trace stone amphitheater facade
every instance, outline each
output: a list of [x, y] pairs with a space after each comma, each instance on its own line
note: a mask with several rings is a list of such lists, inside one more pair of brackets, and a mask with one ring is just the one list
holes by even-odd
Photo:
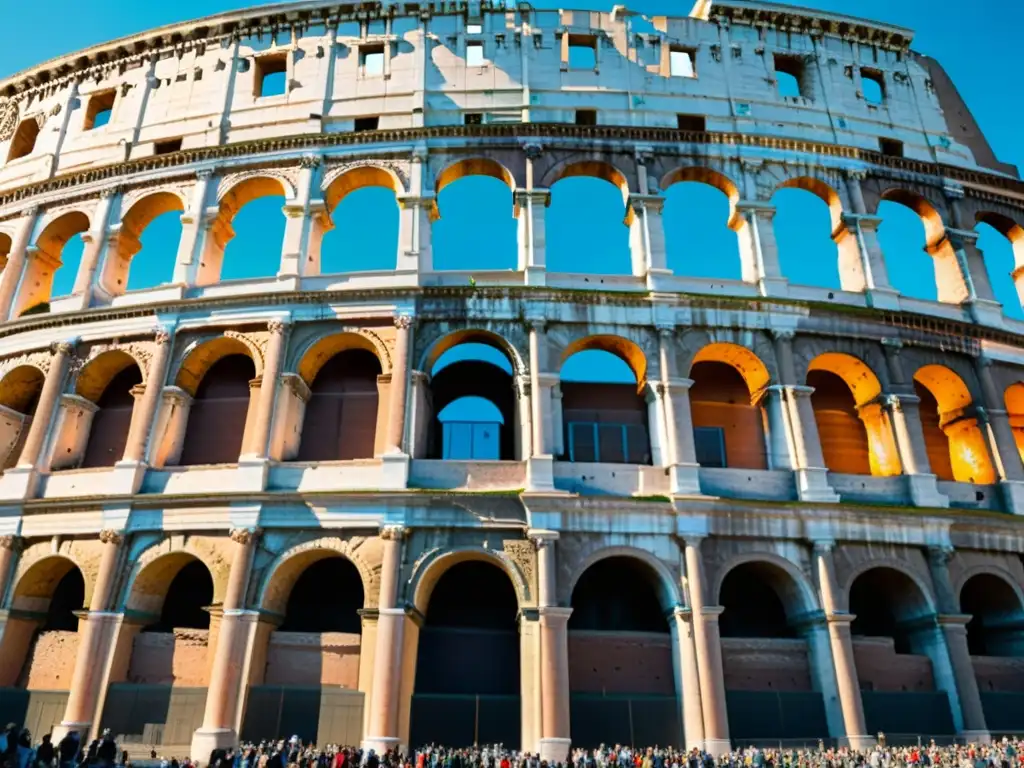
[[[981, 739], [1024, 727], [1024, 327], [995, 300], [974, 227], [986, 221], [1010, 239], [1024, 281], [1024, 183], [995, 157], [942, 68], [910, 50], [910, 30], [752, 0], [700, 1], [688, 16], [644, 18], [618, 6], [611, 13], [495, 6], [485, 2], [350, 4], [305, 0], [169, 26], [58, 58], [0, 82], [0, 454], [0, 715], [41, 732], [112, 728], [125, 743], [178, 745], [200, 758], [239, 739], [292, 736], [375, 747], [499, 741], [553, 758], [600, 741], [726, 747], [760, 739], [827, 739], [864, 746], [880, 731]], [[545, 268], [545, 214], [553, 184], [569, 176], [595, 176], [620, 188], [629, 232], [631, 276], [556, 273]], [[508, 271], [436, 271], [430, 239], [442, 188], [474, 174], [508, 184], [518, 225], [518, 268]], [[675, 275], [665, 266], [664, 193], [684, 181], [706, 182], [728, 196], [743, 280], [713, 281]], [[319, 246], [343, 197], [367, 186], [393, 190], [400, 212], [393, 270], [323, 275]], [[807, 189], [829, 206], [842, 289], [793, 285], [780, 270], [770, 198], [777, 188]], [[278, 274], [261, 280], [221, 281], [222, 260], [240, 207], [264, 195], [284, 195], [286, 224]], [[923, 220], [939, 288], [936, 302], [904, 297], [891, 286], [876, 232], [884, 200], [905, 204]], [[465, 395], [489, 398], [502, 412], [498, 459], [448, 458], [439, 411]], [[166, 211], [180, 211], [182, 232], [170, 284], [125, 290], [144, 228]], [[626, 361], [637, 384], [591, 386], [559, 378], [566, 358], [599, 349]], [[51, 296], [64, 245], [78, 233], [86, 243], [70, 296]], [[437, 365], [446, 352], [468, 343], [495, 348], [511, 370], [467, 360]], [[778, 95], [778, 72], [796, 76], [801, 96]], [[284, 72], [284, 93], [264, 96], [264, 79]], [[591, 66], [572, 66], [573, 49], [588, 49]], [[880, 88], [882, 100], [864, 98], [866, 80]]]

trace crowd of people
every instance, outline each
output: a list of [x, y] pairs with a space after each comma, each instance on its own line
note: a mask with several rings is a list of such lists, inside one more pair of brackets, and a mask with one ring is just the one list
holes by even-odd
[[[381, 754], [352, 747], [303, 743], [299, 738], [243, 744], [236, 749], [214, 751], [205, 766], [189, 758], [159, 757], [154, 750], [143, 763], [158, 768], [927, 768], [1024, 768], [1024, 740], [1005, 738], [989, 744], [938, 745], [934, 741], [918, 746], [891, 746], [881, 734], [877, 744], [864, 751], [824, 746], [785, 749], [743, 747], [717, 757], [696, 748], [687, 751], [669, 747], [634, 748], [620, 745], [573, 749], [566, 763], [549, 764], [535, 754], [507, 749], [500, 745], [456, 749], [432, 745], [405, 753], [391, 751]], [[127, 751], [120, 751], [109, 729], [85, 746], [77, 732], [70, 732], [55, 745], [48, 733], [36, 744], [29, 731], [10, 724], [0, 735], [0, 768], [130, 768], [132, 762]]]

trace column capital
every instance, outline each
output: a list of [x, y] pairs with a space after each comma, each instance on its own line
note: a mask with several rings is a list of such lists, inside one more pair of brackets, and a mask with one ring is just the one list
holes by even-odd
[[950, 545], [936, 545], [928, 547], [928, 553], [929, 561], [933, 566], [946, 567], [955, 554], [955, 549]]
[[563, 624], [568, 621], [573, 611], [572, 608], [553, 606], [542, 606], [537, 609], [540, 619], [554, 620]]
[[16, 553], [22, 550], [24, 543], [23, 537], [15, 534], [0, 535], [0, 549], [6, 549], [14, 551]]
[[171, 332], [168, 328], [160, 326], [154, 330], [153, 340], [158, 345], [168, 345], [171, 339]]
[[713, 621], [717, 622], [720, 616], [725, 610], [724, 606], [718, 605], [706, 605], [701, 608], [700, 613], [703, 618], [707, 621]]
[[78, 341], [77, 338], [53, 343], [50, 348], [51, 354], [55, 355], [59, 354], [68, 355], [73, 354], [77, 347]]
[[813, 552], [817, 555], [826, 555], [832, 553], [836, 546], [836, 540], [829, 538], [825, 539], [816, 539], [812, 541]]
[[905, 346], [902, 340], [898, 338], [888, 337], [882, 337], [881, 342], [886, 353], [897, 354]]
[[560, 537], [560, 532], [546, 529], [529, 529], [526, 536], [533, 541], [539, 547], [545, 543], [557, 541]]
[[935, 617], [937, 624], [944, 629], [958, 630], [966, 633], [966, 627], [973, 617], [971, 614], [937, 614]]
[[400, 524], [385, 524], [380, 527], [379, 536], [382, 540], [389, 541], [402, 541], [408, 533], [408, 529], [404, 526]]
[[667, 340], [673, 340], [677, 331], [677, 327], [673, 324], [662, 323], [657, 325], [656, 328], [657, 333], [660, 339]]
[[774, 340], [778, 342], [784, 342], [782, 343], [791, 342], [795, 338], [796, 332], [792, 329], [769, 329], [769, 332]]
[[863, 169], [845, 169], [843, 173], [847, 180], [860, 182], [865, 180], [867, 177], [867, 171]]
[[283, 335], [288, 329], [290, 325], [290, 318], [276, 318], [268, 321], [267, 329], [271, 335]]
[[531, 189], [517, 189], [514, 193], [514, 200], [518, 203], [522, 203], [529, 200], [547, 207], [550, 203], [551, 193], [549, 189], [536, 187]]
[[304, 169], [314, 169], [320, 166], [322, 160], [321, 156], [313, 154], [304, 154], [300, 160], [300, 167]]
[[231, 530], [229, 535], [231, 540], [240, 545], [247, 545], [251, 542], [257, 541], [262, 532], [259, 528], [236, 528]]
[[996, 362], [992, 358], [982, 354], [980, 354], [975, 357], [975, 364], [982, 367], [987, 368], [991, 366]]
[[538, 333], [542, 333], [546, 330], [547, 321], [545, 318], [533, 317], [528, 317], [523, 321], [525, 326], [531, 331], [534, 331]]
[[656, 385], [659, 394], [669, 394], [681, 392], [687, 392], [691, 389], [695, 382], [694, 380], [687, 378], [668, 378]]
[[946, 198], [952, 200], [961, 199], [965, 197], [965, 190], [962, 184], [956, 181], [947, 178], [942, 181], [943, 192]]
[[535, 142], [527, 142], [522, 145], [522, 149], [527, 158], [532, 161], [540, 157], [544, 152], [542, 144]]
[[704, 534], [683, 534], [682, 539], [686, 547], [691, 547], [699, 551], [702, 543], [706, 537]]
[[680, 619], [686, 621], [691, 621], [693, 613], [690, 607], [683, 605], [674, 605], [671, 612], [673, 618]]
[[198, 181], [208, 181], [216, 172], [216, 168], [200, 168], [195, 171], [195, 176]]
[[[895, 410], [901, 410], [907, 406], [915, 407], [920, 405], [921, 399], [917, 395], [908, 393], [887, 393], [881, 396], [883, 404]], [[870, 401], [864, 405], [871, 405]]]
[[415, 318], [411, 315], [403, 313], [394, 315], [393, 320], [394, 326], [399, 330], [408, 330], [415, 325]]
[[120, 545], [124, 539], [124, 535], [123, 531], [119, 531], [112, 529], [102, 529], [99, 534], [99, 538], [102, 543], [107, 544]]
[[844, 611], [833, 611], [833, 612], [826, 614], [826, 619], [829, 624], [844, 625], [851, 625], [856, 618], [856, 614]]

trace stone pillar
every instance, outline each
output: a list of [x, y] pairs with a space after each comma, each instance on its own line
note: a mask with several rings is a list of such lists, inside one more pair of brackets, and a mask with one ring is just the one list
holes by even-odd
[[854, 616], [838, 608], [838, 587], [836, 582], [832, 554], [834, 541], [815, 542], [814, 552], [821, 603], [827, 623], [834, 670], [847, 743], [854, 749], [865, 749], [875, 742], [866, 734], [864, 714], [850, 628]]
[[72, 294], [82, 297], [81, 308], [88, 308], [91, 304], [101, 255], [104, 251], [108, 234], [108, 221], [115, 206], [115, 197], [120, 198], [120, 192], [108, 189], [101, 193], [100, 199], [91, 221], [92, 227], [89, 231], [81, 233], [84, 246]]
[[841, 286], [843, 290], [865, 293], [868, 306], [880, 309], [899, 309], [899, 293], [891, 286], [884, 257], [877, 236], [877, 229], [882, 221], [880, 217], [868, 214], [864, 200], [861, 184], [866, 175], [863, 171], [848, 171], [846, 180], [852, 211], [842, 213], [842, 226], [833, 234], [839, 248]]
[[406, 448], [406, 435], [407, 415], [409, 407], [410, 358], [412, 351], [412, 335], [415, 322], [415, 318], [409, 315], [399, 314], [394, 317], [396, 336], [392, 363], [391, 380], [389, 395], [389, 410], [386, 440], [381, 460], [388, 488], [404, 488], [408, 485], [409, 463], [409, 454]]
[[532, 387], [529, 374], [521, 374], [514, 377], [514, 390], [516, 398], [517, 414], [516, 456], [518, 460], [529, 463], [531, 457], [533, 441], [533, 425], [531, 401]]
[[320, 271], [310, 269], [309, 251], [311, 242], [311, 235], [315, 221], [312, 211], [312, 203], [313, 191], [319, 189], [320, 168], [321, 158], [316, 155], [306, 155], [301, 158], [296, 198], [287, 202], [283, 207], [286, 220], [278, 278], [297, 278]]
[[213, 173], [212, 169], [200, 169], [196, 174], [196, 181], [188, 207], [180, 216], [182, 230], [172, 280], [174, 284], [190, 287], [196, 284], [201, 259], [205, 249], [205, 238], [208, 233], [209, 225], [206, 202], [210, 192]]
[[70, 731], [77, 730], [85, 744], [98, 727], [98, 705], [107, 684], [112, 650], [123, 617], [117, 612], [111, 612], [113, 591], [121, 558], [123, 534], [112, 530], [103, 530], [99, 536], [103, 545], [99, 568], [87, 615], [80, 626], [80, 639], [64, 717], [60, 725], [53, 730], [55, 743]]
[[138, 411], [132, 419], [122, 460], [118, 464], [116, 468], [134, 472], [145, 466], [148, 460], [148, 450], [150, 437], [161, 398], [168, 369], [172, 345], [170, 332], [164, 329], [157, 329], [154, 338], [156, 348], [149, 365], [141, 398], [137, 398], [135, 406]]
[[11, 584], [11, 578], [15, 569], [16, 556], [20, 553], [23, 541], [20, 536], [8, 534], [0, 536], [0, 611], [7, 606], [7, 594]]
[[557, 607], [556, 582], [557, 567], [555, 548], [559, 533], [552, 531], [531, 531], [527, 532], [534, 540], [537, 547], [538, 575], [538, 606], [540, 618], [541, 646], [541, 735], [538, 748], [541, 758], [552, 765], [567, 762], [570, 745], [569, 679], [567, 625], [572, 609]]
[[729, 225], [738, 236], [743, 281], [756, 286], [761, 296], [784, 297], [788, 294], [788, 281], [782, 274], [778, 256], [778, 250], [774, 232], [773, 221], [776, 209], [772, 204], [758, 201], [741, 201], [736, 204], [735, 212]]
[[403, 195], [398, 198], [399, 210], [399, 247], [397, 259], [398, 271], [422, 275], [433, 271], [431, 236], [431, 214], [435, 201], [433, 196], [425, 196]]
[[670, 486], [673, 495], [700, 495], [699, 466], [697, 462], [689, 397], [689, 391], [694, 383], [692, 379], [679, 377], [672, 347], [675, 340], [674, 328], [660, 328], [659, 333], [659, 364], [661, 379], [656, 385], [658, 396], [662, 400], [664, 411], [664, 432], [666, 439], [664, 450], [670, 471]]
[[983, 407], [977, 409], [979, 427], [985, 436], [990, 450], [1007, 510], [1015, 514], [1024, 514], [1024, 468], [1002, 394], [997, 390], [991, 369], [991, 358], [977, 356], [974, 360], [975, 371], [981, 385]]
[[785, 414], [789, 423], [788, 435], [792, 441], [792, 462], [795, 468], [798, 498], [803, 501], [834, 503], [840, 500], [829, 484], [811, 398], [814, 388], [798, 385], [792, 347], [793, 331], [773, 331], [772, 335], [782, 390]]
[[796, 470], [793, 441], [790, 433], [791, 427], [788, 416], [788, 410], [786, 400], [786, 387], [779, 385], [770, 385], [764, 389], [764, 406], [767, 418], [768, 428], [767, 442], [768, 446], [768, 459], [769, 469]]
[[527, 285], [544, 285], [546, 281], [546, 209], [550, 204], [550, 189], [529, 189], [515, 191], [515, 205], [514, 214], [517, 220], [518, 270], [524, 273], [524, 278]]
[[232, 529], [230, 537], [234, 544], [229, 577], [216, 644], [202, 727], [197, 730], [193, 736], [191, 753], [201, 760], [207, 759], [213, 750], [237, 745], [251, 650], [246, 625], [255, 625], [245, 608], [246, 596], [254, 554], [260, 535], [258, 529]]
[[674, 651], [673, 660], [676, 673], [676, 683], [677, 695], [680, 699], [683, 722], [683, 748], [690, 749], [703, 746], [705, 740], [700, 682], [695, 645], [695, 632], [692, 610], [677, 605], [669, 621]]
[[406, 610], [399, 604], [402, 560], [402, 544], [406, 531], [400, 526], [389, 525], [381, 528], [380, 535], [383, 542], [383, 556], [378, 611], [378, 619], [369, 715], [368, 734], [363, 743], [364, 751], [373, 749], [380, 755], [399, 747], [401, 739], [399, 729], [399, 704]]
[[552, 390], [559, 380], [557, 374], [549, 374], [549, 351], [544, 320], [530, 320], [529, 324], [530, 370], [529, 404], [532, 427], [531, 434], [532, 449], [529, 454], [527, 471], [528, 489], [532, 491], [554, 491], [553, 462], [554, 456], [552, 414]]
[[[962, 208], [964, 189], [960, 184], [947, 180], [944, 183], [944, 193], [951, 212], [952, 226], [947, 226], [945, 233], [945, 242], [938, 245], [934, 250], [940, 301], [955, 301], [966, 292], [966, 297], [959, 300], [967, 304], [975, 322], [991, 326], [1002, 327], [1002, 307], [995, 297], [982, 253], [977, 247], [978, 234], [974, 229], [975, 223], [966, 217]], [[951, 260], [946, 254], [948, 249], [955, 255]]]
[[692, 537], [685, 540], [685, 561], [689, 600], [693, 614], [696, 655], [701, 694], [705, 742], [705, 750], [716, 756], [730, 752], [729, 732], [724, 683], [724, 676], [718, 620], [723, 608], [707, 604], [700, 547], [702, 538]]
[[17, 222], [6, 264], [0, 276], [0, 321], [5, 321], [10, 318], [12, 304], [23, 274], [26, 260], [26, 252], [33, 235], [38, 218], [38, 207], [32, 207], [22, 212]]
[[663, 219], [664, 197], [656, 194], [630, 194], [628, 205], [632, 211], [629, 236], [633, 276], [647, 279], [648, 286], [652, 287], [657, 278], [671, 274], [667, 267], [667, 258]]
[[256, 409], [249, 445], [252, 456], [259, 460], [266, 460], [279, 379], [288, 336], [289, 324], [287, 320], [276, 319], [268, 322], [269, 339], [265, 356]]

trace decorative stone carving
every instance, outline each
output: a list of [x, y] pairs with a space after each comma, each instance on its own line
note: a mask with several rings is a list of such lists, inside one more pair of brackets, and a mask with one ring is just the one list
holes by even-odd
[[415, 323], [415, 318], [409, 315], [403, 314], [394, 315], [394, 326], [400, 330], [409, 330]]
[[404, 526], [389, 524], [381, 527], [380, 532], [380, 538], [386, 541], [401, 541], [407, 535], [407, 530]]
[[231, 540], [240, 545], [247, 545], [251, 542], [258, 540], [262, 532], [258, 529], [250, 528], [238, 528], [230, 530], [230, 536]]
[[10, 139], [14, 135], [18, 122], [19, 109], [18, 104], [15, 100], [0, 98], [0, 141], [5, 141]]
[[99, 533], [99, 538], [102, 543], [107, 544], [119, 545], [124, 541], [124, 536], [122, 532], [111, 529], [104, 529]]
[[0, 548], [12, 550], [15, 552], [20, 552], [24, 545], [24, 540], [22, 537], [15, 535], [4, 535], [0, 537]]
[[536, 548], [534, 542], [527, 540], [504, 540], [502, 544], [504, 553], [518, 569], [522, 575], [524, 580], [532, 592], [534, 581], [536, 557]]

